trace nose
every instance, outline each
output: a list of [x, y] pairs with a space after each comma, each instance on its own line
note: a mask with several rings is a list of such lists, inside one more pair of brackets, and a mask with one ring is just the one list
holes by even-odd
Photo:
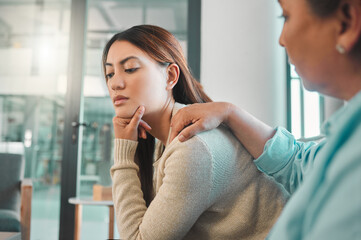
[[117, 90], [124, 89], [125, 87], [125, 82], [123, 78], [117, 74], [115, 73], [112, 78], [109, 79], [108, 82], [109, 85], [112, 90]]

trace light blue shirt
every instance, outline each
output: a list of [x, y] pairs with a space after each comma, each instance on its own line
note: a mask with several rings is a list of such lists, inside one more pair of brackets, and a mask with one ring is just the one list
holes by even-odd
[[283, 185], [292, 195], [276, 224], [271, 231], [267, 239], [282, 240], [314, 239], [319, 240], [352, 240], [361, 239], [361, 91], [351, 99], [348, 104], [335, 113], [323, 126], [322, 132], [326, 135], [326, 139], [318, 144], [297, 142], [288, 131], [281, 127], [277, 128], [275, 136], [266, 143], [263, 154], [255, 162], [257, 167]]

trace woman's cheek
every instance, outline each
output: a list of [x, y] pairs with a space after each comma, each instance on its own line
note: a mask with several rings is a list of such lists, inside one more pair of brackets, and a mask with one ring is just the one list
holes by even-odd
[[138, 105], [134, 103], [130, 103], [130, 102], [127, 104], [125, 104], [121, 106], [116, 106], [115, 108], [115, 112], [116, 116], [123, 118], [132, 118], [138, 107]]

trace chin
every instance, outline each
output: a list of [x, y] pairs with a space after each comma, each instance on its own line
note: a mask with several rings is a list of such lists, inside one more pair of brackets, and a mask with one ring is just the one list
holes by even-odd
[[132, 118], [137, 109], [138, 108], [132, 108], [126, 107], [122, 106], [124, 107], [115, 107], [115, 113], [117, 117], [124, 118]]
[[305, 81], [302, 82], [305, 89], [312, 92], [313, 91], [315, 91], [314, 87], [312, 85]]
[[311, 79], [307, 77], [300, 73], [298, 73], [302, 81], [302, 84], [305, 89], [309, 91], [316, 91], [316, 87], [312, 80], [309, 80]]
[[304, 88], [312, 92], [318, 92], [323, 94], [327, 94], [324, 92], [327, 91], [328, 85], [326, 80], [321, 76], [314, 76], [311, 78], [304, 77], [304, 78], [301, 77]]

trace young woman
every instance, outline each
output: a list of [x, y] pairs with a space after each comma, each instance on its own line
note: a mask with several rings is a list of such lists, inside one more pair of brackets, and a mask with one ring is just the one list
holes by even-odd
[[279, 0], [285, 20], [279, 43], [285, 48], [291, 61], [295, 66], [307, 89], [347, 101], [349, 102], [336, 113], [322, 126], [326, 139], [318, 144], [298, 142], [288, 131], [280, 127], [276, 129], [271, 128], [244, 111], [229, 103], [210, 103], [194, 105], [184, 108], [174, 117], [172, 139], [180, 133], [179, 140], [185, 140], [198, 132], [214, 128], [223, 122], [231, 128], [233, 132], [251, 154], [256, 158], [255, 162], [256, 166], [282, 184], [292, 195], [278, 221], [269, 235], [269, 239], [281, 240], [298, 239], [361, 239], [361, 91], [361, 0]]
[[251, 156], [228, 130], [221, 126], [209, 132], [200, 134], [188, 141], [183, 143], [176, 139], [169, 141], [170, 123], [173, 115], [186, 104], [210, 102], [210, 98], [204, 93], [201, 86], [191, 75], [179, 44], [173, 35], [158, 26], [140, 25], [117, 34], [106, 44], [103, 55], [103, 65], [108, 88], [115, 108], [116, 116], [113, 120], [115, 135], [115, 145], [114, 164], [111, 169], [113, 184], [113, 198], [118, 229], [121, 239], [263, 239], [276, 220], [285, 202], [285, 196], [278, 186], [256, 169]]

